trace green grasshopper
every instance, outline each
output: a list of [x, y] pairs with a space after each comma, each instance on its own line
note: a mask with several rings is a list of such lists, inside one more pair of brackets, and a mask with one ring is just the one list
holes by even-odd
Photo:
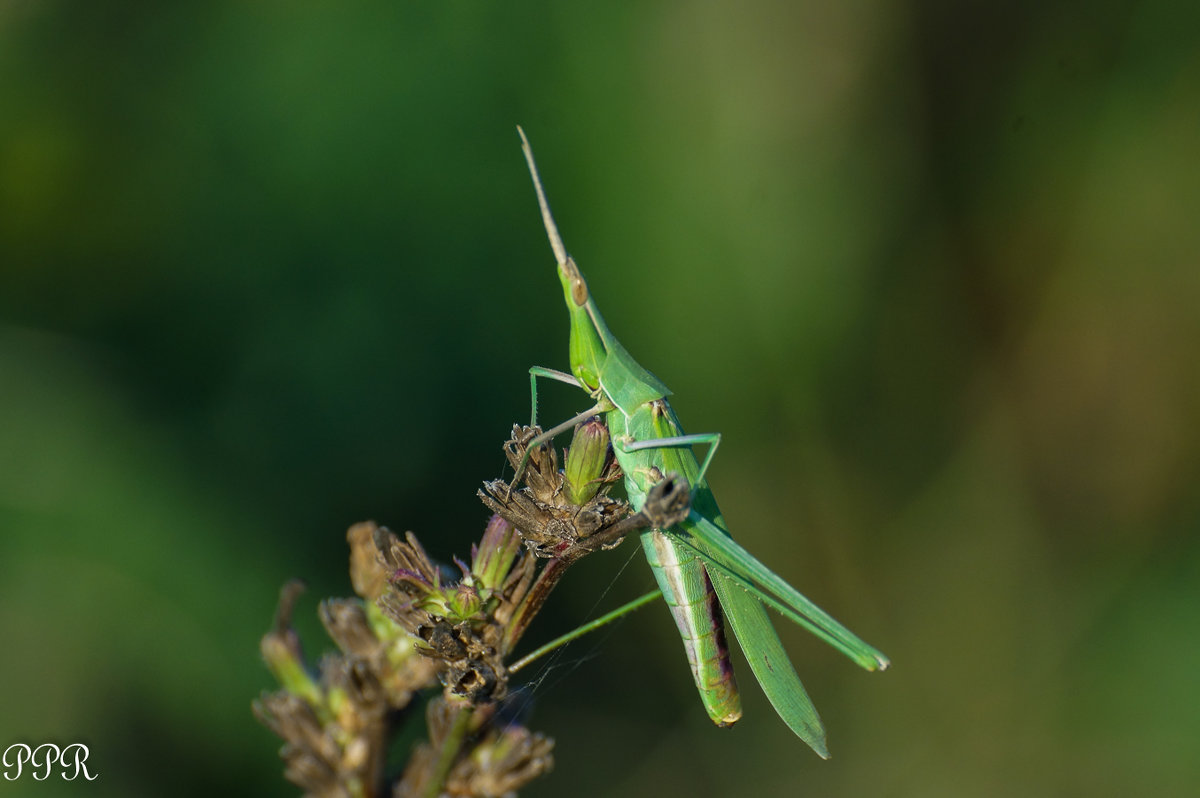
[[[570, 319], [570, 374], [538, 366], [530, 369], [533, 418], [537, 419], [537, 378], [548, 378], [580, 387], [596, 400], [595, 406], [540, 436], [538, 441], [549, 439], [592, 414], [603, 414], [610, 431], [615, 456], [624, 473], [626, 491], [634, 511], [642, 510], [648, 490], [671, 473], [683, 476], [691, 488], [692, 504], [686, 521], [670, 528], [645, 532], [641, 537], [644, 551], [682, 637], [698, 690], [709, 716], [722, 727], [741, 718], [740, 700], [724, 635], [722, 616], [728, 621], [761, 687], [784, 722], [821, 757], [828, 758], [823, 725], [765, 612], [764, 603], [809, 630], [868, 670], [887, 669], [889, 660], [820, 609], [733, 540], [704, 476], [721, 439], [719, 433], [686, 435], [666, 398], [671, 391], [657, 378], [637, 363], [607, 328], [575, 262], [568, 256], [551, 214], [528, 140], [518, 127], [545, 226], [556, 260]], [[708, 445], [703, 463], [698, 463], [692, 445]]]

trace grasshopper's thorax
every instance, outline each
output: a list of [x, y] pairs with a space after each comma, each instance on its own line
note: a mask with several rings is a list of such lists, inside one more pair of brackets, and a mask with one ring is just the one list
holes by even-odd
[[666, 399], [656, 399], [639, 405], [627, 416], [621, 409], [609, 414], [608, 421], [614, 449], [618, 462], [625, 473], [627, 491], [635, 508], [640, 510], [640, 505], [632, 499], [635, 495], [643, 496], [668, 473], [674, 472], [684, 477], [695, 490], [700, 467], [689, 447], [654, 447], [629, 450], [631, 445], [639, 442], [681, 436], [683, 433]]
[[589, 315], [587, 307], [589, 297], [588, 286], [573, 259], [569, 258], [558, 267], [570, 318], [569, 354], [572, 372], [588, 391], [594, 394], [600, 389], [600, 376], [607, 353], [604, 344]]
[[661, 450], [649, 449], [630, 450], [626, 448], [640, 440], [654, 437], [646, 421], [655, 413], [651, 404], [644, 404], [637, 407], [629, 417], [619, 407], [608, 413], [607, 418], [615, 456], [625, 475], [625, 484], [629, 501], [636, 510], [640, 510], [650, 489], [663, 478]]
[[653, 467], [644, 452], [628, 451], [625, 447], [636, 439], [629, 432], [629, 420], [620, 409], [615, 407], [606, 414], [606, 421], [612, 437], [612, 447], [615, 457], [625, 476], [625, 484], [628, 500], [636, 511], [640, 511], [649, 488], [654, 484], [653, 475], [647, 468]]

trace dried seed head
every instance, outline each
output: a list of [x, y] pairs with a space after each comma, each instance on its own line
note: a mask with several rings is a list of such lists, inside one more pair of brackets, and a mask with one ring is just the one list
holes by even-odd
[[510, 493], [507, 483], [497, 480], [484, 483], [483, 488], [477, 495], [491, 511], [503, 517], [517, 529], [527, 548], [537, 557], [546, 558], [568, 557], [574, 558], [597, 548], [611, 548], [621, 542], [620, 538], [609, 539], [604, 546], [596, 546], [589, 542], [592, 537], [614, 526], [628, 515], [629, 507], [627, 503], [605, 495], [606, 485], [582, 507], [567, 502], [563, 493], [553, 505], [538, 501], [527, 488]]
[[297, 696], [285, 691], [262, 696], [251, 705], [255, 716], [286, 743], [279, 753], [285, 761], [285, 777], [312, 796], [339, 796], [342, 783], [340, 768], [342, 753], [340, 746], [325, 729], [309, 704]]
[[344, 744], [352, 737], [371, 732], [389, 709], [388, 698], [371, 662], [357, 657], [327, 656], [321, 662], [322, 682], [326, 687], [333, 722], [327, 729]]
[[453, 695], [464, 698], [473, 704], [502, 700], [506, 692], [506, 672], [498, 661], [486, 659], [463, 659], [451, 664], [443, 673], [442, 677], [447, 690]]
[[534, 778], [551, 770], [553, 766], [553, 741], [519, 726], [510, 726], [501, 730], [495, 730], [476, 746], [469, 756], [454, 769], [446, 782], [451, 794], [478, 796], [500, 796], [515, 795], [516, 791]]
[[[573, 559], [597, 548], [610, 548], [620, 542], [620, 537], [606, 536], [603, 544], [590, 544], [588, 539], [620, 522], [629, 512], [628, 504], [606, 496], [612, 483], [620, 479], [620, 468], [609, 453], [607, 428], [597, 417], [579, 427], [568, 457], [568, 468], [573, 474], [569, 480], [556, 470], [557, 461], [552, 450], [539, 446], [529, 450], [529, 466], [525, 472], [526, 487], [516, 491], [500, 480], [486, 482], [478, 494], [487, 507], [516, 528], [527, 548], [539, 557]], [[519, 468], [529, 444], [540, 432], [540, 428], [514, 426], [513, 437], [506, 444], [505, 451], [514, 468]], [[587, 499], [581, 504], [573, 500], [583, 497]]]

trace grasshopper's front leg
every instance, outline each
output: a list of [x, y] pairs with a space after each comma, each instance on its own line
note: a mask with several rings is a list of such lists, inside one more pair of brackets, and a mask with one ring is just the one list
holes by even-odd
[[531, 418], [530, 427], [537, 426], [538, 399], [537, 378], [543, 378], [552, 379], [579, 388], [583, 388], [582, 384], [571, 374], [545, 367], [536, 366], [529, 368], [531, 393]]
[[[530, 452], [538, 446], [593, 416], [604, 413], [612, 408], [609, 404], [602, 400], [597, 404], [549, 430], [541, 433], [526, 444], [526, 450], [508, 487], [509, 494], [514, 489], [523, 476], [529, 460]], [[535, 366], [530, 368], [531, 402], [531, 427], [537, 426], [537, 381], [539, 377], [552, 379], [579, 387], [583, 387], [574, 376], [549, 368]]]

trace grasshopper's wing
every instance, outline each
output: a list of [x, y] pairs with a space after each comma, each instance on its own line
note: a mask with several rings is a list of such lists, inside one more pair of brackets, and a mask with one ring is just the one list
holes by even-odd
[[681, 534], [677, 526], [667, 532], [672, 538], [691, 548], [701, 557], [710, 574], [723, 576], [758, 599], [774, 608], [786, 617], [808, 629], [867, 670], [885, 670], [891, 662], [881, 652], [866, 643], [764, 565], [720, 528], [693, 510], [686, 525], [688, 534]]
[[778, 714], [790, 728], [822, 758], [829, 759], [825, 738], [825, 732], [817, 712], [785, 652], [761, 602], [722, 572], [710, 570], [710, 577], [725, 614], [725, 618], [737, 639], [761, 687]]

